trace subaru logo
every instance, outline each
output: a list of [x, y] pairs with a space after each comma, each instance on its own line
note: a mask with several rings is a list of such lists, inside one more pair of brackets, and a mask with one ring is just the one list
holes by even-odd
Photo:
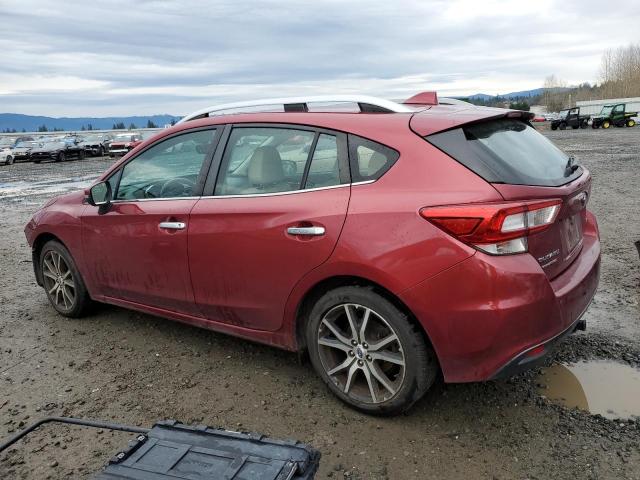
[[358, 359], [363, 359], [364, 357], [364, 352], [362, 347], [361, 346], [357, 346], [356, 351], [357, 352], [355, 352]]

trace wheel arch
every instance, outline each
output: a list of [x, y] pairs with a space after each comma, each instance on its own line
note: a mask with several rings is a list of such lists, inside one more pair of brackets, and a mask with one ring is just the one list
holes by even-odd
[[40, 266], [40, 257], [42, 249], [47, 242], [53, 240], [58, 242], [68, 249], [64, 242], [57, 236], [50, 232], [41, 232], [35, 239], [33, 243], [32, 250], [32, 259], [34, 272], [36, 279], [36, 281], [39, 286], [42, 286], [43, 284], [42, 274]]
[[340, 287], [349, 286], [359, 286], [365, 288], [370, 288], [375, 292], [390, 302], [401, 311], [406, 314], [410, 322], [421, 332], [423, 339], [426, 343], [433, 351], [437, 355], [427, 331], [410, 309], [397, 295], [378, 283], [360, 276], [350, 275], [338, 275], [323, 279], [316, 283], [310, 288], [305, 293], [298, 304], [295, 315], [295, 333], [298, 352], [304, 352], [307, 348], [304, 330], [308, 316], [316, 301], [324, 294], [329, 291]]

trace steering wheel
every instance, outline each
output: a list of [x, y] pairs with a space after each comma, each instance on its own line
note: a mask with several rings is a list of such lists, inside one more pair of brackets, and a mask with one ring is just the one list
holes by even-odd
[[194, 181], [184, 178], [179, 177], [179, 178], [170, 179], [163, 183], [160, 192], [160, 197], [164, 198], [171, 197], [176, 197], [189, 196], [191, 193], [195, 185]]

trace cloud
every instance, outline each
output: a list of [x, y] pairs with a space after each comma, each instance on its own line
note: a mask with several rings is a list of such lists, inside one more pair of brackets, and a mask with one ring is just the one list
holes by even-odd
[[211, 3], [194, 0], [133, 2], [121, 0], [94, 2], [75, 0], [62, 3], [39, 0], [0, 3], [2, 55], [0, 59], [0, 111], [60, 116], [73, 115], [183, 114], [209, 104], [269, 96], [355, 92], [401, 99], [422, 90], [436, 89], [444, 95], [462, 95], [483, 92], [493, 94], [539, 87], [551, 72], [571, 83], [596, 80], [602, 50], [627, 44], [629, 28], [640, 15], [633, 2], [610, 9], [592, 0], [485, 1], [465, 0], [404, 1], [400, 2], [342, 1], [309, 2], [305, 1], [218, 0]]

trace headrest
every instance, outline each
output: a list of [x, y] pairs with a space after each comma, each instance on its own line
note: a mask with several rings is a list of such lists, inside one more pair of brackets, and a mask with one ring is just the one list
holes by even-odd
[[387, 157], [379, 152], [374, 152], [370, 158], [367, 170], [367, 176], [372, 176], [385, 166], [387, 162]]
[[248, 178], [250, 185], [267, 185], [279, 182], [284, 179], [284, 174], [281, 157], [275, 147], [271, 146], [264, 146], [256, 149], [251, 157], [248, 172]]

